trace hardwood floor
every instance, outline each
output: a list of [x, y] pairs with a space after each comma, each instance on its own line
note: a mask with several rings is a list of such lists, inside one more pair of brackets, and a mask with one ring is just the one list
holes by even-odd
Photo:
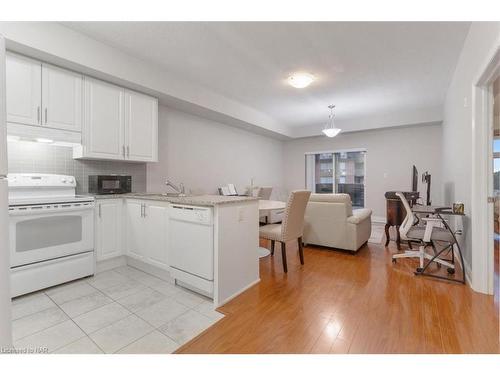
[[387, 249], [380, 245], [366, 244], [356, 255], [315, 247], [305, 247], [305, 266], [300, 265], [296, 246], [291, 245], [288, 251], [288, 274], [283, 273], [280, 256], [267, 257], [260, 260], [261, 282], [219, 309], [227, 316], [202, 334], [179, 349], [177, 353], [500, 353], [498, 304], [495, 308], [494, 297], [475, 293], [467, 286], [412, 275], [415, 265], [411, 260], [400, 260], [396, 265], [391, 263], [391, 254], [397, 250], [392, 242]]

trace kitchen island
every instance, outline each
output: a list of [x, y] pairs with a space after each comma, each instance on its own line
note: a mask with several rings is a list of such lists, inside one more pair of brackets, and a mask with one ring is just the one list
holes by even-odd
[[258, 255], [255, 250], [258, 246], [258, 200], [250, 197], [229, 197], [214, 195], [186, 196], [182, 197], [148, 193], [129, 193], [113, 195], [96, 195], [95, 233], [98, 270], [101, 264], [111, 264], [119, 259], [128, 264], [167, 280], [174, 279], [177, 284], [213, 298], [215, 308], [222, 305], [259, 281]]

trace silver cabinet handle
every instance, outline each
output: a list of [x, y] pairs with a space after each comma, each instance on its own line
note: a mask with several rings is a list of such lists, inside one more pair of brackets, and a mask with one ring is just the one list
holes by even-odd
[[40, 106], [38, 106], [37, 109], [37, 123], [40, 124]]
[[129, 159], [130, 155], [130, 149], [128, 144], [127, 146], [127, 156]]
[[46, 107], [44, 113], [45, 111], [45, 124], [47, 124], [47, 109]]
[[123, 145], [122, 148], [123, 158], [125, 158], [125, 145]]
[[99, 203], [98, 208], [98, 215], [100, 219], [101, 217], [101, 203]]
[[145, 217], [142, 215], [144, 215], [143, 212], [144, 208], [144, 204], [141, 203], [141, 218]]
[[142, 217], [146, 218], [147, 214], [146, 216], [146, 204], [144, 204], [144, 216]]

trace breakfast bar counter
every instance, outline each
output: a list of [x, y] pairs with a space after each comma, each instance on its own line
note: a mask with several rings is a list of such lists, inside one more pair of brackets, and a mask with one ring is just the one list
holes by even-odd
[[123, 198], [147, 200], [161, 201], [175, 204], [179, 204], [214, 207], [214, 206], [228, 204], [237, 204], [252, 201], [257, 201], [259, 198], [243, 196], [236, 196], [204, 195], [194, 195], [180, 196], [157, 193], [126, 193], [124, 194], [104, 194], [92, 195], [97, 199], [116, 199]]

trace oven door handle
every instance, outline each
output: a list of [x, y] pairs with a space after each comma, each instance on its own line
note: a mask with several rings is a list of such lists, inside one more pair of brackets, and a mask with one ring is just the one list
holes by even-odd
[[57, 213], [66, 213], [70, 212], [74, 213], [83, 212], [94, 209], [94, 204], [76, 206], [66, 207], [63, 205], [57, 208], [47, 208], [43, 207], [39, 208], [33, 208], [33, 207], [25, 209], [9, 209], [9, 216], [26, 216], [43, 215]]

